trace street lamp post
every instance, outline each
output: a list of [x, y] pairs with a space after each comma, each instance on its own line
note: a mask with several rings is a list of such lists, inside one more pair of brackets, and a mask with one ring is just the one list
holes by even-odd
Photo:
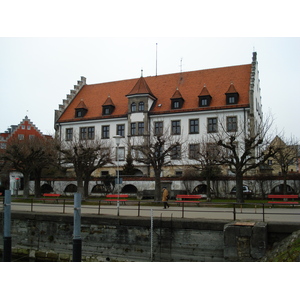
[[120, 191], [120, 184], [119, 167], [119, 148], [121, 137], [120, 135], [115, 135], [117, 136], [114, 136], [116, 143], [117, 148], [116, 152], [117, 160], [117, 184], [118, 196], [117, 200], [118, 198], [117, 205], [117, 214], [119, 217], [119, 209], [120, 203], [119, 199]]

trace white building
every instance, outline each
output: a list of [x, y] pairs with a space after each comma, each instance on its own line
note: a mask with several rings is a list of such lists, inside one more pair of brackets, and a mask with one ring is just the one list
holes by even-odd
[[[244, 126], [244, 131], [255, 130], [262, 119], [262, 113], [258, 71], [257, 54], [253, 53], [252, 63], [243, 65], [146, 77], [96, 84], [86, 84], [86, 78], [82, 78], [55, 112], [55, 126], [57, 134], [62, 141], [69, 141], [78, 136], [82, 139], [99, 139], [110, 141], [115, 148], [113, 136], [118, 135], [123, 137], [119, 150], [120, 165], [124, 165], [127, 152], [128, 141], [135, 144], [141, 137], [150, 136], [162, 130], [175, 138], [180, 136], [186, 147], [180, 153], [183, 159], [174, 159], [173, 166], [164, 170], [162, 177], [179, 176], [186, 166], [196, 164], [192, 157], [195, 150], [202, 137], [211, 134], [216, 133], [224, 126], [226, 131], [236, 131], [239, 126]], [[112, 175], [116, 175], [116, 165], [110, 165], [94, 173], [95, 176], [100, 176], [108, 173]], [[135, 164], [138, 175], [153, 176], [149, 166]]]

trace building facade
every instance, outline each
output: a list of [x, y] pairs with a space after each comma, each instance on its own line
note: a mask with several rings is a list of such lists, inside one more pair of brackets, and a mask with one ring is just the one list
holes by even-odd
[[[48, 135], [44, 135], [32, 121], [26, 116], [18, 125], [12, 125], [8, 128], [6, 132], [0, 134], [0, 150], [3, 154], [7, 147], [8, 143], [14, 139], [17, 139], [21, 141], [26, 140], [37, 137], [50, 139], [52, 137]], [[6, 171], [4, 172], [1, 167], [1, 175], [0, 186], [4, 186], [9, 185], [9, 189], [10, 189], [13, 195], [17, 195], [20, 190], [21, 194], [24, 187], [23, 174], [17, 171], [13, 170], [9, 170], [9, 175], [8, 184], [5, 184], [6, 179], [7, 175]], [[3, 163], [1, 161], [1, 166]]]
[[[143, 142], [148, 138], [157, 134], [162, 133], [175, 138], [180, 138], [182, 146], [172, 158], [172, 165], [162, 171], [161, 177], [169, 177], [180, 176], [186, 168], [197, 163], [194, 156], [203, 137], [216, 134], [222, 130], [229, 133], [243, 129], [245, 133], [255, 132], [262, 119], [262, 110], [257, 55], [253, 53], [252, 62], [249, 64], [155, 76], [145, 77], [90, 85], [86, 84], [86, 80], [83, 76], [55, 113], [55, 127], [57, 136], [64, 142], [72, 141], [77, 138], [82, 139], [99, 139], [110, 142], [112, 149], [116, 149], [115, 141], [113, 137], [117, 135], [122, 137], [118, 151], [119, 165], [123, 166], [131, 145]], [[116, 176], [116, 151], [113, 150], [115, 163], [93, 173], [94, 177], [108, 174]], [[153, 172], [149, 166], [135, 162], [136, 175], [153, 176]], [[242, 136], [239, 142], [243, 143]]]

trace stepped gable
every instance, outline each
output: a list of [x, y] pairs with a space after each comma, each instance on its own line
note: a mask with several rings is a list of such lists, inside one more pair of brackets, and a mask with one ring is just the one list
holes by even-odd
[[[110, 117], [126, 117], [128, 113], [128, 100], [127, 96], [142, 94], [155, 95], [156, 100], [151, 109], [150, 114], [162, 114], [171, 112], [170, 105], [170, 97], [174, 96], [174, 91], [178, 85], [178, 77], [180, 73], [182, 79], [180, 85], [180, 92], [184, 97], [185, 103], [184, 108], [178, 110], [178, 112], [183, 111], [215, 109], [226, 108], [226, 98], [225, 93], [232, 90], [230, 82], [234, 82], [234, 88], [239, 94], [239, 101], [236, 107], [249, 107], [249, 95], [251, 71], [252, 64], [243, 65], [211, 69], [145, 77], [97, 84], [88, 85], [84, 85], [60, 116], [57, 122], [63, 122], [76, 121], [74, 114], [75, 109], [78, 104], [79, 99], [83, 99], [88, 109], [88, 111], [82, 120], [94, 120], [103, 118], [102, 113], [102, 104], [100, 99], [106, 98], [109, 94], [114, 101], [115, 108]], [[209, 107], [199, 108], [199, 91], [205, 85], [209, 87], [209, 93], [212, 98]]]

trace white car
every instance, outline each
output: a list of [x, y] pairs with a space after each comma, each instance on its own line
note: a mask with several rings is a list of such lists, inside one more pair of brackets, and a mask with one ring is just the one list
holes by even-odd
[[[249, 189], [249, 187], [244, 185], [243, 188], [243, 193], [246, 194], [252, 194], [252, 190]], [[231, 191], [231, 193], [236, 193], [236, 187], [234, 187]]]

